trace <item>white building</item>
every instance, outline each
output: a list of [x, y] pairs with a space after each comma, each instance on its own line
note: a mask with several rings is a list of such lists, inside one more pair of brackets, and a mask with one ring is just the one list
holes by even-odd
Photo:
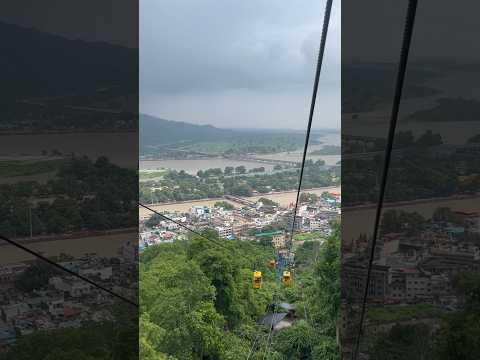
[[210, 209], [208, 207], [204, 206], [192, 206], [190, 212], [193, 216], [197, 216], [200, 217], [206, 215], [210, 213]]
[[218, 232], [219, 236], [219, 237], [228, 238], [232, 236], [233, 234], [233, 230], [231, 226], [226, 227], [222, 227], [218, 226], [214, 229]]

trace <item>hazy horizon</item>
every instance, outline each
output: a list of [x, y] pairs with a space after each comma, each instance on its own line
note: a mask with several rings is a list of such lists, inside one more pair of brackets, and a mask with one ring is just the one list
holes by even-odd
[[[145, 113], [140, 113], [140, 115], [151, 117], [161, 120], [176, 122], [181, 123], [185, 123], [193, 125], [204, 126], [212, 126], [219, 129], [238, 130], [250, 130], [281, 131], [285, 130], [292, 131], [304, 131], [307, 129], [303, 128], [298, 129], [283, 127], [246, 127], [222, 126], [218, 126], [208, 123], [203, 123], [193, 122], [186, 120], [181, 120], [166, 118], [161, 117], [156, 115]], [[312, 125], [312, 131], [340, 131], [340, 128], [316, 127]]]

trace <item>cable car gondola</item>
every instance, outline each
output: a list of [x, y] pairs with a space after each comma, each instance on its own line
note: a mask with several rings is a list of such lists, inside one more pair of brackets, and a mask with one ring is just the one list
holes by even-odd
[[282, 277], [282, 282], [284, 286], [289, 286], [291, 282], [291, 276], [290, 271], [284, 271]]
[[252, 284], [254, 289], [259, 289], [261, 288], [262, 274], [260, 271], [254, 271], [253, 275], [253, 279]]

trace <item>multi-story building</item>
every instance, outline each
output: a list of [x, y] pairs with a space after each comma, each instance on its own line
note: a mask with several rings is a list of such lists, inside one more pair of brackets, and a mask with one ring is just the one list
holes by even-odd
[[[355, 261], [353, 258], [343, 264], [341, 275], [341, 285], [342, 291], [357, 300], [363, 298], [367, 271], [367, 266], [359, 261]], [[373, 264], [370, 278], [369, 291], [367, 296], [369, 300], [375, 300], [384, 301], [387, 295], [388, 281], [388, 273], [389, 267], [377, 264]]]
[[242, 235], [247, 234], [249, 229], [252, 228], [253, 225], [250, 223], [243, 220], [241, 220], [233, 222], [232, 229], [234, 236], [238, 236]]
[[224, 238], [228, 238], [232, 237], [233, 233], [233, 230], [231, 226], [216, 226], [215, 229], [220, 237]]
[[432, 296], [432, 291], [431, 286], [430, 277], [424, 273], [416, 269], [404, 269], [405, 278], [406, 300], [423, 299], [428, 298]]
[[285, 242], [286, 238], [284, 233], [282, 232], [278, 233], [276, 233], [272, 235], [272, 246], [277, 249], [285, 247]]

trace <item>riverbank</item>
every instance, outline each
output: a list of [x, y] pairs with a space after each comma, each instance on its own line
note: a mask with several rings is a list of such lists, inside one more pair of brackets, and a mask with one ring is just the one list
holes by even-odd
[[74, 154], [77, 156], [87, 156], [94, 160], [101, 156], [105, 156], [113, 163], [119, 166], [135, 169], [138, 169], [138, 153], [132, 151], [126, 144], [138, 144], [138, 133], [129, 131], [115, 132], [96, 132], [79, 132], [57, 133], [30, 134], [26, 133], [6, 136], [2, 136], [2, 147], [0, 150], [0, 156], [5, 157], [13, 157], [40, 156], [44, 150], [50, 153], [55, 150], [63, 154]]
[[[138, 238], [137, 228], [133, 229], [125, 229], [100, 235], [69, 238], [63, 238], [52, 240], [45, 240], [45, 239], [33, 241], [29, 240], [21, 242], [24, 246], [28, 242], [28, 248], [47, 257], [51, 257], [58, 256], [63, 253], [76, 257], [82, 256], [88, 253], [95, 253], [100, 256], [110, 257], [117, 256], [119, 250], [124, 243], [128, 241], [136, 242]], [[7, 243], [3, 242], [1, 247], [0, 256], [0, 264], [3, 265], [35, 260], [36, 257], [18, 248]]]
[[[234, 206], [238, 208], [244, 205], [222, 198], [215, 198], [213, 199], [204, 199], [188, 201], [165, 203], [149, 205], [148, 206], [155, 210], [160, 212], [164, 211], [173, 212], [188, 212], [192, 206], [206, 206], [211, 207], [218, 201], [226, 201]], [[290, 190], [292, 191], [276, 192], [267, 194], [251, 196], [252, 197], [241, 197], [247, 200], [254, 202], [261, 198], [267, 198], [280, 204], [281, 206], [286, 207], [295, 202], [297, 190]], [[328, 186], [330, 187], [325, 187], [301, 190], [304, 192], [314, 193], [320, 196], [324, 191], [337, 192], [341, 193], [341, 187], [335, 186]], [[150, 211], [140, 207], [139, 210], [139, 218], [144, 219], [152, 216]]]
[[[476, 200], [480, 201], [480, 194], [476, 194], [474, 195], [461, 195], [446, 197], [442, 197], [422, 199], [412, 200], [406, 201], [390, 202], [386, 202], [383, 204], [383, 208], [392, 208], [408, 206], [413, 206], [419, 204], [429, 204], [437, 202], [441, 203], [446, 202], [461, 200]], [[342, 207], [342, 211], [345, 213], [352, 211], [376, 209], [377, 203], [372, 202], [364, 205], [358, 205], [347, 207]]]
[[[454, 211], [471, 212], [480, 212], [480, 194], [473, 196], [459, 196], [429, 199], [423, 199], [412, 201], [405, 201], [385, 204], [384, 210], [401, 210], [407, 212], [417, 212], [425, 218], [431, 218], [435, 210], [440, 207], [447, 207]], [[361, 234], [371, 235], [373, 232], [376, 207], [375, 203], [367, 205], [352, 207], [345, 209], [342, 208], [342, 234], [344, 241], [348, 242], [357, 238]]]

